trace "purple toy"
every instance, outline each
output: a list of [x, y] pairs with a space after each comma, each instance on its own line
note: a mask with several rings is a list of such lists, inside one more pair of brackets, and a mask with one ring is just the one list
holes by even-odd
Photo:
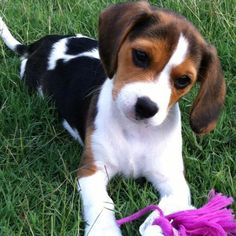
[[224, 196], [219, 193], [215, 193], [213, 189], [209, 195], [209, 202], [199, 209], [189, 210], [182, 211], [165, 216], [162, 211], [158, 206], [154, 205], [148, 206], [132, 215], [116, 221], [118, 225], [121, 225], [133, 221], [137, 219], [151, 211], [156, 210], [160, 212], [160, 217], [154, 220], [153, 225], [159, 225], [161, 228], [165, 236], [174, 236], [173, 228], [177, 231], [179, 236], [228, 236], [236, 236], [236, 221], [232, 210], [226, 208], [233, 203], [233, 198]]

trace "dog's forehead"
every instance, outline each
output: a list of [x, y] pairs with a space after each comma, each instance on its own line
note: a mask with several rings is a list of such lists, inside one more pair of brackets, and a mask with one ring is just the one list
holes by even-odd
[[193, 57], [198, 52], [201, 47], [205, 42], [201, 35], [195, 27], [187, 19], [182, 16], [170, 11], [162, 9], [153, 9], [152, 15], [140, 24], [136, 24], [134, 28], [130, 32], [128, 38], [130, 42], [137, 40], [135, 39], [144, 38], [150, 40], [155, 43], [160, 42], [165, 45], [165, 50], [170, 51], [168, 52], [173, 52], [176, 47], [178, 42], [181, 35], [183, 35], [189, 43], [189, 52]]
[[[147, 17], [143, 18], [132, 27], [121, 45], [118, 55], [118, 65], [114, 82], [114, 89], [113, 94], [115, 97], [126, 84], [138, 82], [152, 82], [154, 81], [160, 84], [160, 80], [163, 79], [172, 89], [174, 92], [174, 80], [186, 74], [191, 80], [191, 86], [181, 90], [175, 97], [175, 103], [182, 95], [186, 94], [197, 80], [198, 71], [200, 67], [202, 58], [204, 54], [205, 42], [201, 35], [193, 25], [183, 17], [171, 12], [158, 10], [153, 12]], [[148, 61], [148, 67], [144, 69], [136, 66], [133, 62], [134, 58], [133, 54], [134, 50], [143, 52], [147, 55]]]

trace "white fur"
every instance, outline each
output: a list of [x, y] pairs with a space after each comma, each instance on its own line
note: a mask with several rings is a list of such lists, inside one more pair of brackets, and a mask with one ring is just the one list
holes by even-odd
[[77, 36], [75, 37], [80, 38], [90, 38], [90, 37], [83, 35], [79, 33], [75, 35]]
[[[142, 230], [141, 228], [139, 231], [141, 236], [163, 236], [163, 233], [161, 229], [158, 225], [152, 225], [152, 223], [156, 217], [154, 217], [149, 226], [149, 227], [146, 228]], [[177, 230], [175, 229], [173, 229], [173, 231], [174, 235], [172, 236], [179, 236], [179, 234]]]
[[39, 96], [43, 98], [44, 97], [43, 90], [42, 86], [40, 86], [37, 88], [38, 94]]
[[10, 32], [4, 21], [3, 21], [1, 17], [0, 18], [0, 36], [3, 40], [5, 44], [6, 44], [8, 48], [14, 51], [15, 51], [16, 46], [22, 44], [14, 38]]
[[79, 54], [77, 57], [83, 57], [83, 56], [97, 59], [101, 59], [100, 58], [99, 54], [98, 49], [93, 49], [93, 50]]
[[166, 66], [165, 67], [163, 71], [168, 71], [175, 66], [180, 65], [184, 60], [186, 56], [188, 49], [189, 44], [187, 40], [183, 35], [181, 32], [176, 48], [175, 49], [175, 50]]
[[[57, 61], [60, 59], [64, 60], [64, 62], [67, 62], [72, 59], [84, 56], [88, 57], [95, 58], [99, 59], [99, 54], [97, 49], [93, 49], [93, 50], [75, 55], [66, 54], [67, 48], [67, 43], [69, 40], [70, 39], [74, 37], [70, 37], [68, 38], [64, 38], [55, 43], [52, 48], [48, 61], [48, 70], [54, 70], [56, 66]], [[83, 36], [79, 34], [78, 33], [78, 38], [80, 38]]]
[[23, 79], [24, 75], [27, 62], [28, 59], [27, 58], [23, 58], [21, 59], [20, 74], [20, 78]]
[[66, 120], [63, 120], [63, 124], [62, 122], [63, 127], [67, 130], [72, 137], [79, 142], [82, 146], [84, 145], [82, 140], [77, 129], [76, 128], [72, 128]]
[[48, 60], [48, 70], [54, 70], [56, 66], [57, 61], [60, 59], [64, 59], [73, 58], [73, 56], [71, 55], [66, 55], [67, 45], [66, 46], [68, 39], [66, 38], [60, 40], [53, 45], [51, 53]]

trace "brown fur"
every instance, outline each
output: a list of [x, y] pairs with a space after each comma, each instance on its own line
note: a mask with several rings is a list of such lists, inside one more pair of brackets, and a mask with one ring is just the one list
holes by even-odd
[[193, 105], [191, 112], [190, 119], [190, 123], [193, 130], [198, 134], [204, 134], [209, 132], [214, 129], [221, 110], [223, 106], [226, 92], [226, 87], [219, 59], [216, 52], [215, 47], [209, 46], [204, 49], [204, 51], [199, 71], [198, 76], [198, 80], [201, 83], [199, 93]]
[[77, 172], [77, 176], [80, 177], [84, 177], [92, 175], [97, 171], [97, 168], [95, 164], [94, 165], [94, 161], [93, 154], [91, 144], [91, 139], [93, 131], [93, 129], [92, 127], [88, 127], [87, 129], [85, 141], [85, 148], [83, 152], [81, 163], [79, 168]]
[[[169, 104], [169, 108], [170, 108], [184, 95], [189, 92], [196, 81], [197, 79], [197, 72], [198, 68], [197, 63], [192, 60], [191, 58], [187, 58], [181, 65], [179, 65], [172, 70], [171, 75], [171, 80], [172, 92]], [[190, 78], [192, 82], [192, 84], [183, 89], [176, 89], [174, 86], [174, 80], [183, 75], [188, 75]]]
[[[166, 42], [167, 41], [156, 39], [149, 39], [141, 38], [133, 41], [127, 40], [122, 44], [120, 51], [118, 55], [118, 66], [116, 74], [114, 81], [113, 96], [115, 97], [119, 93], [121, 88], [126, 84], [138, 81], [153, 81], [156, 77], [161, 71], [164, 67], [168, 60], [170, 56], [170, 51]], [[146, 69], [139, 68], [134, 65], [132, 59], [132, 48], [137, 48], [137, 49], [145, 51], [149, 56], [152, 60], [150, 66]]]
[[94, 154], [93, 154], [91, 142], [92, 142], [92, 135], [94, 131], [95, 127], [94, 126], [94, 120], [97, 113], [96, 106], [96, 105], [98, 98], [98, 94], [94, 94], [90, 104], [88, 116], [88, 119], [86, 123], [86, 131], [85, 144], [85, 148], [84, 148], [81, 161], [80, 166], [78, 169], [77, 174], [78, 177], [84, 177], [92, 175], [97, 171], [97, 168], [94, 162]]

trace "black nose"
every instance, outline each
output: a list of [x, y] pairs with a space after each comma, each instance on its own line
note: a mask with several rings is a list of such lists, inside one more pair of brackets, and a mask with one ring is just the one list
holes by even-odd
[[158, 111], [158, 108], [156, 104], [147, 97], [139, 97], [137, 100], [135, 107], [136, 117], [139, 119], [145, 119], [153, 117]]

